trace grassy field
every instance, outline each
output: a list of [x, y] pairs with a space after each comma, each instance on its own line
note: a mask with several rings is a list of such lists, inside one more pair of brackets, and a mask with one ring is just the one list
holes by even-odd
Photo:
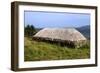
[[76, 49], [78, 48], [69, 48], [65, 46], [66, 47], [63, 47], [59, 45], [42, 42], [34, 41], [30, 38], [26, 37], [25, 38], [24, 43], [25, 41], [24, 45], [24, 49], [25, 47], [24, 52], [24, 60], [27, 61], [35, 61], [50, 60], [55, 60], [70, 59], [82, 59], [89, 58], [90, 57], [90, 53], [89, 44], [80, 48]]

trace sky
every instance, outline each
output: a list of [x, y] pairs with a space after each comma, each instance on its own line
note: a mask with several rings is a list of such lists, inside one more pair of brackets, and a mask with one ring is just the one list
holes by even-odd
[[80, 27], [88, 25], [90, 25], [90, 14], [80, 13], [74, 13], [60, 12], [46, 12], [32, 11], [24, 11], [24, 22], [25, 26], [30, 25], [34, 25], [35, 28], [58, 28], [73, 27]]

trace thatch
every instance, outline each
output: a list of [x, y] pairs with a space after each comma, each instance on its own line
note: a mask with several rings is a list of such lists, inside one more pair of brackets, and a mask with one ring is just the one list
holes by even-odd
[[74, 28], [45, 28], [41, 30], [33, 36], [33, 39], [41, 40], [45, 40], [46, 41], [47, 40], [57, 42], [64, 42], [65, 44], [65, 42], [70, 44], [73, 45], [71, 44], [76, 45], [82, 43], [87, 40], [86, 39], [79, 31], [78, 31]]

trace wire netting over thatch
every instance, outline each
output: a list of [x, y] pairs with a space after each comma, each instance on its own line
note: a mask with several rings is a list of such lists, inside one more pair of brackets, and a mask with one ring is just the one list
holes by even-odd
[[41, 30], [33, 36], [33, 39], [38, 40], [47, 41], [54, 42], [58, 42], [68, 45], [69, 44], [71, 46], [75, 46], [73, 47], [78, 46], [79, 46], [85, 43], [83, 42], [86, 42], [86, 39], [80, 32], [73, 28], [45, 28]]

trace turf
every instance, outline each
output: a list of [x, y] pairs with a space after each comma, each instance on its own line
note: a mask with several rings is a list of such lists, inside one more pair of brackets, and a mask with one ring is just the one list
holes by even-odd
[[89, 46], [91, 46], [89, 44], [79, 48], [69, 48], [66, 46], [61, 46], [56, 44], [52, 44], [44, 42], [40, 42], [30, 39], [32, 38], [25, 37], [24, 42], [24, 60], [27, 61], [36, 61], [51, 60], [57, 60], [72, 59], [85, 59], [90, 58], [90, 50]]

